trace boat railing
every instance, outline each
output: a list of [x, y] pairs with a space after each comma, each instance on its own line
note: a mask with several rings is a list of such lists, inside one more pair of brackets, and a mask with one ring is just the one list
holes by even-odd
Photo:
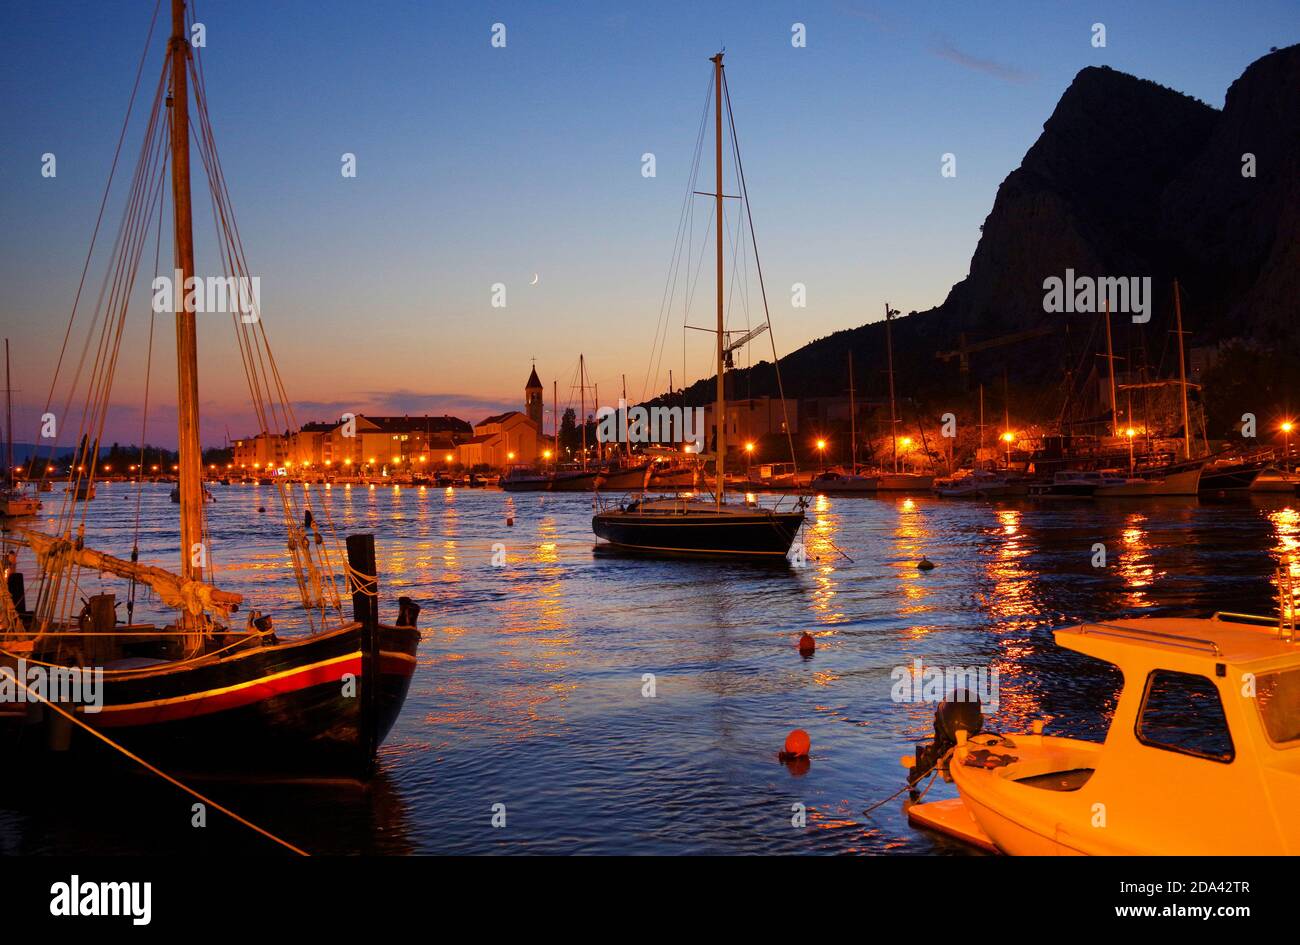
[[1265, 615], [1218, 611], [1213, 614], [1211, 619], [1219, 621], [1238, 623], [1257, 624], [1263, 626], [1276, 627], [1278, 618]]
[[1222, 655], [1222, 651], [1214, 641], [1185, 635], [1103, 623], [1089, 623], [1081, 626], [1080, 631], [1083, 635], [1103, 635], [1165, 644], [1171, 646], [1207, 652], [1213, 655]]

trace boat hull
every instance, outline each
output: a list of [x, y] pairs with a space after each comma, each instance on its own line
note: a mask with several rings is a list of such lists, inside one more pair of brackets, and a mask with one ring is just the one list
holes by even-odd
[[599, 513], [593, 517], [593, 530], [597, 537], [621, 549], [661, 554], [718, 557], [783, 558], [789, 551], [804, 520], [803, 512], [781, 513], [763, 510], [750, 515], [724, 514], [713, 516], [695, 514], [680, 516], [610, 512]]
[[[364, 635], [360, 624], [353, 624], [303, 640], [256, 646], [207, 660], [164, 662], [136, 670], [104, 670], [100, 711], [77, 707], [78, 719], [145, 760], [167, 770], [222, 773], [362, 774], [372, 762], [371, 747], [381, 744], [401, 711], [414, 670], [419, 634], [417, 628], [380, 626], [373, 708], [363, 709], [369, 661], [362, 653]], [[0, 727], [10, 752], [82, 763], [88, 759], [125, 760], [101, 741], [47, 707], [28, 702], [26, 717]]]
[[1094, 493], [1095, 498], [1137, 498], [1157, 496], [1197, 496], [1202, 469], [1197, 468], [1169, 474], [1159, 479], [1136, 480], [1110, 485], [1105, 484], [1098, 486]]

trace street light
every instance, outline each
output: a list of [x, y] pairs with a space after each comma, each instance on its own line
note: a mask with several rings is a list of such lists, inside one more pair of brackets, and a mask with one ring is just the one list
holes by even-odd
[[1129, 451], [1130, 455], [1130, 473], [1132, 474], [1135, 469], [1134, 444], [1134, 438], [1136, 434], [1136, 430], [1130, 427], [1125, 430], [1125, 434], [1128, 440]]
[[1289, 440], [1290, 434], [1293, 428], [1293, 423], [1290, 421], [1284, 421], [1281, 425], [1281, 429], [1284, 434], [1284, 470], [1289, 462]]
[[911, 437], [905, 436], [900, 438], [899, 442], [904, 452], [904, 465], [908, 465], [907, 455], [910, 451], [910, 447], [912, 442]]
[[1011, 452], [1011, 445], [1015, 439], [1014, 434], [1010, 431], [1005, 431], [1000, 437], [1006, 445], [1006, 468], [1009, 472]]
[[818, 439], [816, 442], [816, 447], [820, 454], [824, 473], [826, 471], [825, 450], [827, 445], [825, 439]]
[[754, 443], [751, 441], [745, 444], [746, 460], [746, 480], [748, 481], [752, 479], [750, 469], [750, 465], [755, 447]]

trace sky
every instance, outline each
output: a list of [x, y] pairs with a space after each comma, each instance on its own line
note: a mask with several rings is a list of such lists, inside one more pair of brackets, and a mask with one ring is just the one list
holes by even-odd
[[[709, 266], [688, 310], [677, 304], [657, 372], [649, 369], [714, 53], [723, 48], [778, 352], [880, 317], [886, 301], [904, 313], [936, 306], [964, 275], [999, 184], [1019, 163], [1078, 69], [1101, 64], [1159, 82], [1221, 108], [1229, 83], [1270, 48], [1300, 41], [1298, 0], [1247, 2], [1060, 2], [576, 3], [199, 0], [194, 15], [208, 30], [202, 55], [217, 142], [252, 274], [260, 276], [263, 319], [299, 421], [332, 419], [342, 412], [455, 414], [471, 421], [520, 406], [533, 358], [548, 390], [558, 381], [561, 406], [574, 400], [578, 354], [608, 403], [625, 381], [633, 399], [663, 390], [671, 366], [678, 386], [711, 373], [708, 335], [681, 330], [712, 318]], [[32, 442], [48, 391], [154, 6], [152, 0], [2, 1], [0, 12], [0, 324], [13, 345], [16, 439]], [[175, 445], [174, 340], [169, 325], [159, 323], [152, 368], [146, 371], [149, 270], [128, 319], [105, 439]], [[255, 431], [229, 319], [200, 316], [200, 394], [205, 446]], [[214, 273], [213, 225], [205, 197], [194, 205], [198, 272]], [[141, 86], [150, 90], [161, 66], [168, 12], [161, 11]], [[142, 109], [137, 105], [122, 159], [129, 169], [142, 139]], [[710, 201], [693, 197], [692, 247], [699, 251]], [[127, 176], [118, 175], [104, 230], [116, 232]], [[752, 291], [747, 310], [730, 309], [734, 328], [763, 321]], [[85, 295], [94, 302], [106, 253], [97, 253]], [[74, 348], [90, 323], [91, 303], [73, 325]], [[146, 375], [154, 390], [146, 426], [140, 408]], [[341, 174], [343, 154], [356, 155], [356, 177]], [[940, 175], [944, 154], [955, 155], [956, 177]], [[41, 175], [46, 153], [56, 155], [56, 177]], [[1094, 23], [1105, 24], [1106, 47], [1093, 46]], [[505, 307], [492, 306], [495, 284], [505, 285]], [[505, 25], [505, 47], [491, 45], [497, 23]], [[792, 44], [794, 24], [803, 24], [806, 46]], [[806, 286], [806, 305], [794, 305], [794, 284]], [[655, 176], [644, 175], [644, 154], [655, 155]]]

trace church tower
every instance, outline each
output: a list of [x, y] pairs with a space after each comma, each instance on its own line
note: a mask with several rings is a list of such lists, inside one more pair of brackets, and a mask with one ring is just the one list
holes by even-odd
[[544, 402], [543, 397], [544, 389], [539, 379], [534, 366], [525, 387], [525, 411], [527, 416], [537, 425], [539, 432], [544, 430]]

